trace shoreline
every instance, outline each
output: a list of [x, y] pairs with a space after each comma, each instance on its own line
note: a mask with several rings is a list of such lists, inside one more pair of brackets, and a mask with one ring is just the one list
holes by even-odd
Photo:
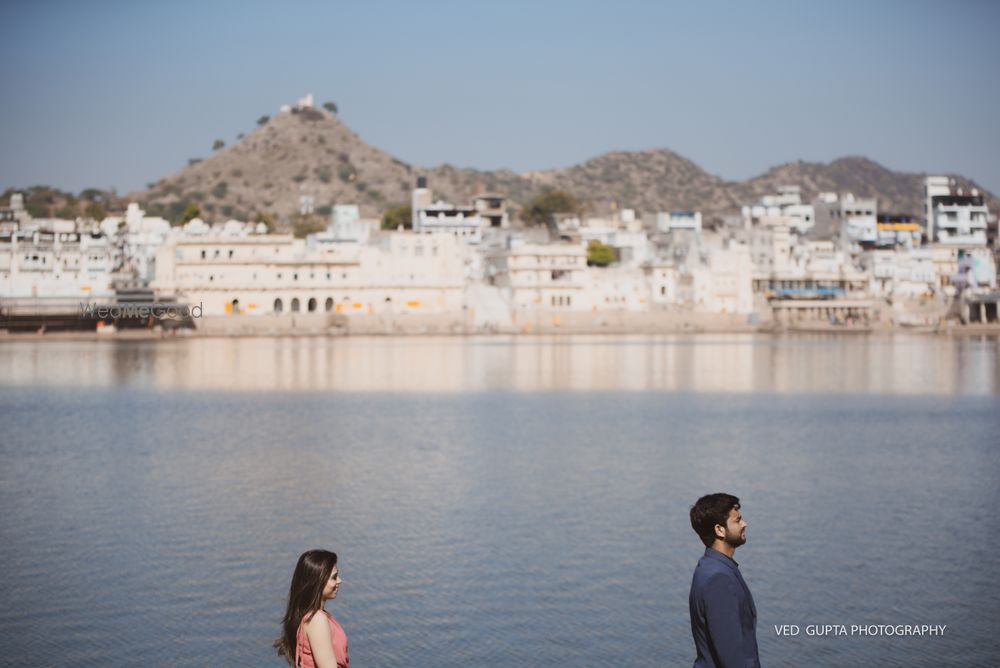
[[705, 324], [679, 323], [672, 327], [631, 327], [610, 325], [591, 327], [541, 327], [518, 330], [501, 330], [478, 328], [454, 328], [420, 327], [383, 330], [365, 327], [355, 329], [350, 327], [284, 329], [266, 328], [240, 328], [236, 330], [221, 328], [171, 330], [163, 329], [125, 329], [112, 332], [89, 331], [15, 332], [0, 329], [0, 344], [16, 341], [95, 341], [112, 343], [135, 341], [176, 341], [192, 339], [309, 338], [526, 338], [561, 336], [702, 336], [744, 334], [775, 337], [818, 334], [851, 337], [866, 336], [889, 338], [899, 335], [948, 338], [974, 336], [1000, 336], [1000, 324], [902, 327], [898, 326], [836, 326], [819, 323], [788, 327], [776, 327], [769, 325], [741, 325], [724, 326]]

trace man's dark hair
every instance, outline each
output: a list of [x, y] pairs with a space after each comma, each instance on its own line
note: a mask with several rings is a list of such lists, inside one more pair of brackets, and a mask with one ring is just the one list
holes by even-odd
[[692, 527], [699, 536], [706, 547], [710, 547], [716, 538], [714, 527], [719, 524], [725, 527], [731, 510], [740, 508], [740, 503], [738, 498], [732, 495], [724, 493], [716, 493], [703, 496], [690, 508], [690, 518]]

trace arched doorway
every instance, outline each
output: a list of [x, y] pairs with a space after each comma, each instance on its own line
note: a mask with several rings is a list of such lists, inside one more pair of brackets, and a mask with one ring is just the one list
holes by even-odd
[[283, 310], [283, 301], [279, 298], [274, 299], [273, 312], [276, 314], [281, 314]]

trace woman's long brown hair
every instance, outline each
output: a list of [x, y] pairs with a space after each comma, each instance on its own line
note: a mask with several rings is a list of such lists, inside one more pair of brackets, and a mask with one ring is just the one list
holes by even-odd
[[309, 619], [323, 607], [323, 589], [337, 563], [337, 554], [324, 550], [310, 550], [300, 556], [292, 577], [286, 612], [282, 621], [282, 632], [273, 644], [279, 656], [284, 656], [290, 665], [294, 664], [298, 629], [304, 617], [308, 615]]

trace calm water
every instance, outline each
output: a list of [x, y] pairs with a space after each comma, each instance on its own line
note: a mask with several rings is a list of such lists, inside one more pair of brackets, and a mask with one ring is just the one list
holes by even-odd
[[[0, 665], [281, 666], [271, 649], [296, 555], [313, 546], [337, 550], [345, 584], [329, 608], [346, 629], [355, 666], [685, 666], [694, 660], [686, 604], [691, 574], [702, 549], [686, 519], [687, 508], [702, 492], [728, 490], [743, 498], [749, 541], [736, 555], [760, 610], [758, 635], [764, 666], [967, 666], [1000, 664], [1000, 589], [993, 572], [1000, 546], [1000, 370], [997, 339], [728, 337], [699, 338], [427, 339], [261, 339], [158, 342], [3, 342], [0, 357]], [[781, 624], [947, 624], [944, 638], [777, 637], [772, 625]]]

